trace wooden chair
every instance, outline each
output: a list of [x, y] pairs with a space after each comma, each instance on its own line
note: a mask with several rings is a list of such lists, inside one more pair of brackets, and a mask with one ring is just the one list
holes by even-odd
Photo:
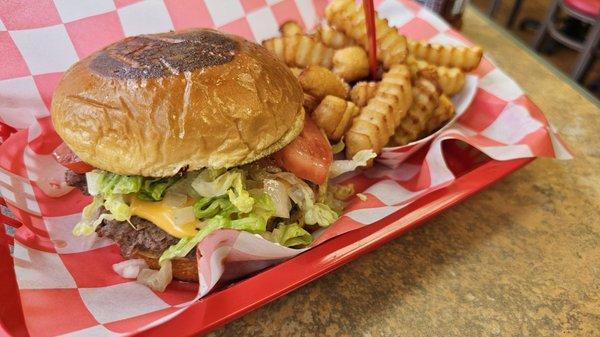
[[[548, 12], [545, 20], [538, 31], [533, 47], [539, 51], [547, 37], [550, 37], [559, 43], [581, 53], [571, 73], [571, 77], [576, 81], [581, 80], [590, 64], [594, 59], [597, 49], [600, 36], [600, 0], [555, 0]], [[559, 11], [566, 13], [569, 16], [589, 25], [589, 30], [583, 42], [574, 39], [566, 35], [556, 27], [556, 21]]]

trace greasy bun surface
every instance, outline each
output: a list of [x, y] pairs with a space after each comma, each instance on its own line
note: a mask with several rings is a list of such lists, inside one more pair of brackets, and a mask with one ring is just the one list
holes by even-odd
[[130, 37], [109, 46], [74, 64], [64, 75], [53, 97], [51, 113], [53, 124], [59, 135], [82, 160], [95, 167], [119, 174], [157, 177], [173, 175], [183, 168], [194, 170], [206, 167], [231, 167], [254, 161], [278, 150], [293, 140], [303, 127], [304, 112], [302, 108], [303, 94], [299, 83], [287, 67], [262, 47], [238, 37], [206, 29], [195, 29], [184, 31]]

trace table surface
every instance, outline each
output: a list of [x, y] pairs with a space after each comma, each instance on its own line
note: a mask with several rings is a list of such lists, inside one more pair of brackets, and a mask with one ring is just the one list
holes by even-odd
[[313, 282], [213, 332], [211, 336], [338, 336], [342, 335], [359, 336], [600, 336], [600, 173], [600, 110], [596, 102], [502, 30], [473, 8], [465, 12], [463, 33], [486, 49], [496, 63], [519, 83], [562, 134], [577, 157], [571, 161], [539, 159], [465, 202], [447, 211], [421, 226]]

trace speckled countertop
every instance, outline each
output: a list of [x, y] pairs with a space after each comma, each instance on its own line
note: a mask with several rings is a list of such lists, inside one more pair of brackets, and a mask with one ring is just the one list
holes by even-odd
[[513, 40], [471, 8], [465, 13], [463, 33], [484, 47], [501, 67], [521, 85], [562, 134], [576, 154], [576, 159], [566, 162], [547, 159], [539, 159], [491, 187], [421, 226], [313, 282], [215, 331], [212, 336], [558, 336], [600, 336], [600, 108]]

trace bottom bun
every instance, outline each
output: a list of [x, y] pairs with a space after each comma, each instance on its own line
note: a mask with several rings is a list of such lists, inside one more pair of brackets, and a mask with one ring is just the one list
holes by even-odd
[[[192, 282], [198, 282], [198, 275], [197, 262], [195, 256], [191, 258], [186, 257], [182, 258], [178, 258], [171, 260], [172, 264], [172, 268], [173, 278], [181, 281]], [[133, 258], [140, 258], [144, 260], [152, 270], [153, 269], [157, 270], [160, 269], [159, 262], [158, 264], [159, 257], [149, 251], [138, 250], [133, 253]]]

